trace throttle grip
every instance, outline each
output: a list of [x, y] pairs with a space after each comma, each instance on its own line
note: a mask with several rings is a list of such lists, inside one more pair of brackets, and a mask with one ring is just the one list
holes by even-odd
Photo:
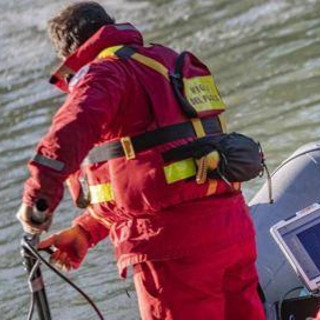
[[33, 211], [31, 217], [30, 217], [32, 222], [35, 224], [41, 224], [46, 221], [48, 210], [48, 205], [46, 200], [44, 199], [39, 199], [36, 203], [33, 209]]
[[33, 223], [39, 225], [43, 223], [44, 222], [45, 222], [47, 216], [46, 215], [47, 212], [42, 212], [35, 210], [34, 209], [30, 218], [32, 222]]

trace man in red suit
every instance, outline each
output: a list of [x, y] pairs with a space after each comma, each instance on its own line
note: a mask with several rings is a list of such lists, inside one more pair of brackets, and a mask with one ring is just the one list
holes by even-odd
[[257, 293], [258, 277], [254, 266], [256, 257], [254, 229], [238, 183], [231, 185], [220, 179], [207, 179], [204, 170], [199, 178], [199, 168], [193, 159], [167, 160], [165, 155], [168, 151], [205, 136], [222, 134], [223, 128], [220, 115], [224, 110], [224, 105], [209, 71], [200, 61], [190, 55], [183, 61], [184, 83], [192, 84], [190, 94], [195, 106], [192, 119], [185, 113], [172, 85], [178, 56], [173, 50], [161, 45], [144, 46], [140, 32], [129, 23], [117, 24], [97, 2], [80, 2], [65, 8], [49, 22], [49, 35], [63, 62], [52, 76], [50, 82], [68, 93], [66, 100], [54, 117], [48, 132], [38, 145], [35, 156], [29, 162], [30, 178], [26, 181], [22, 204], [17, 216], [26, 232], [40, 233], [49, 228], [56, 208], [63, 197], [64, 182], [67, 182], [75, 203], [87, 210], [73, 222], [71, 227], [46, 239], [39, 244], [39, 248], [56, 247], [52, 259], [56, 265], [66, 269], [78, 268], [86, 255], [88, 249], [109, 235], [113, 244], [120, 274], [125, 277], [127, 267], [132, 266], [142, 319], [227, 319], [264, 320], [263, 309]]

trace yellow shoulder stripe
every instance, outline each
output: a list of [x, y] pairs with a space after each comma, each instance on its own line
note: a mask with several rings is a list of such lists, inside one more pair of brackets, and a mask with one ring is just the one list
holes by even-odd
[[115, 56], [115, 52], [123, 47], [124, 46], [121, 45], [117, 46], [109, 47], [100, 52], [98, 56], [99, 59], [105, 59], [103, 58], [113, 57]]
[[[156, 71], [161, 74], [169, 81], [169, 71], [164, 65], [152, 58], [143, 55], [139, 53], [134, 53], [131, 57], [131, 59], [133, 59], [150, 68]], [[125, 46], [120, 45], [118, 46], [108, 47], [99, 53], [98, 58], [101, 59], [117, 56], [114, 53]]]
[[154, 59], [147, 57], [139, 53], [135, 53], [130, 57], [133, 59], [145, 65], [161, 74], [169, 81], [169, 70], [163, 65]]

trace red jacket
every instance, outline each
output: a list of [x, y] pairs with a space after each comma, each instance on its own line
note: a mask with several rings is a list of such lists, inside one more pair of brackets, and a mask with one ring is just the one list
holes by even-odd
[[[131, 137], [161, 127], [184, 122], [188, 120], [181, 110], [168, 81], [159, 73], [130, 59], [125, 61], [112, 55], [112, 47], [122, 45], [135, 46], [140, 52], [172, 70], [177, 54], [168, 48], [157, 45], [148, 48], [142, 47], [143, 43], [140, 33], [128, 23], [103, 27], [90, 39], [65, 61], [54, 74], [51, 81], [62, 89], [70, 91], [66, 101], [56, 114], [48, 133], [38, 145], [36, 155], [29, 163], [31, 176], [26, 183], [23, 201], [32, 207], [38, 199], [45, 199], [51, 211], [55, 210], [63, 195], [63, 182], [78, 171], [88, 153], [95, 146], [101, 146], [106, 142], [117, 141], [123, 137]], [[238, 223], [238, 218], [243, 219], [238, 233], [243, 237], [243, 231], [248, 230], [247, 235], [252, 235], [252, 228], [246, 217], [247, 215], [241, 194], [231, 194], [228, 186], [222, 181], [209, 181], [200, 185], [193, 179], [182, 179], [169, 183], [163, 167], [171, 165], [163, 162], [162, 152], [187, 142], [191, 139], [180, 139], [137, 153], [132, 161], [123, 157], [82, 166], [88, 181], [91, 192], [91, 204], [88, 211], [75, 222], [90, 230], [94, 243], [106, 236], [111, 228], [111, 238], [116, 248], [116, 253], [120, 268], [145, 259], [153, 259], [172, 258], [218, 241], [212, 238], [212, 231], [217, 226], [223, 231], [224, 216], [220, 222], [217, 217], [228, 214], [230, 219], [237, 219], [227, 224]], [[221, 234], [220, 240], [224, 240], [225, 244], [232, 241]], [[64, 80], [73, 76], [69, 84]]]

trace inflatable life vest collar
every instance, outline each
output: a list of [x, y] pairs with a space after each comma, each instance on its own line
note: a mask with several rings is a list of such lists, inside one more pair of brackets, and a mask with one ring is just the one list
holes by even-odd
[[106, 25], [101, 28], [90, 38], [64, 61], [53, 73], [50, 78], [49, 82], [54, 85], [59, 89], [65, 92], [68, 92], [68, 83], [71, 77], [81, 69], [85, 65], [94, 60], [100, 52], [106, 48], [121, 45], [143, 45], [143, 39], [141, 34], [134, 26], [129, 23], [121, 23], [123, 24]]

